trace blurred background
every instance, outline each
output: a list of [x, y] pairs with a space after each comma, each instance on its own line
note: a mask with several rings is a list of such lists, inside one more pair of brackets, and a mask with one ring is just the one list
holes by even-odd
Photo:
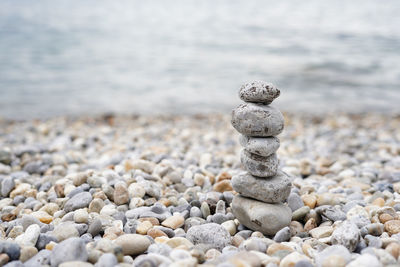
[[44, 118], [59, 115], [99, 114], [110, 112], [127, 114], [229, 112], [239, 101], [236, 93], [243, 82], [259, 79], [275, 83], [282, 91], [281, 97], [274, 103], [284, 111], [321, 113], [328, 112], [400, 112], [400, 0], [337, 0], [331, 1], [309, 0], [272, 1], [262, 0], [247, 1], [225, 0], [177, 0], [172, 1], [158, 0], [137, 1], [129, 0], [110, 1], [104, 0], [1, 0], [0, 5], [0, 117], [16, 119]]

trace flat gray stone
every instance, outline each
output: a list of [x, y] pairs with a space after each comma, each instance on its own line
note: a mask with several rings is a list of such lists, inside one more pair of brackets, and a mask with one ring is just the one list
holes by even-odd
[[90, 193], [88, 192], [83, 192], [75, 195], [70, 199], [67, 201], [64, 207], [64, 209], [66, 212], [70, 212], [75, 210], [77, 209], [84, 208], [88, 206], [92, 200], [92, 197]]
[[270, 177], [276, 175], [279, 165], [279, 161], [275, 153], [267, 157], [262, 157], [258, 155], [250, 153], [244, 149], [243, 149], [240, 156], [241, 161], [247, 171], [251, 174], [258, 177]]
[[290, 208], [283, 204], [271, 204], [248, 198], [238, 195], [233, 198], [232, 204], [232, 210], [237, 219], [244, 225], [250, 229], [254, 231], [259, 231], [266, 235], [274, 235], [281, 229], [289, 225], [291, 221], [292, 213]]
[[88, 254], [86, 249], [85, 242], [78, 238], [74, 237], [65, 240], [55, 246], [51, 253], [50, 260], [51, 267], [55, 267], [64, 262], [73, 261], [87, 261], [88, 257]]
[[231, 182], [232, 186], [236, 192], [240, 193], [243, 196], [248, 197], [262, 201], [268, 203], [281, 203], [285, 201], [289, 195], [291, 190], [291, 182], [288, 176], [284, 172], [278, 171], [276, 175], [269, 178], [261, 178], [253, 176], [247, 172], [243, 172], [233, 176]]
[[247, 83], [242, 86], [239, 91], [239, 96], [241, 100], [248, 102], [260, 103], [269, 104], [280, 95], [280, 90], [273, 85], [273, 84], [262, 81], [252, 81], [254, 82]]
[[232, 117], [231, 122], [234, 128], [240, 133], [247, 136], [259, 137], [263, 137], [274, 136], [278, 135], [283, 131], [284, 125], [284, 118], [281, 112], [277, 109], [271, 106], [259, 104], [248, 103], [244, 103], [235, 108], [232, 112]]
[[187, 231], [186, 238], [194, 244], [194, 245], [199, 244], [206, 244], [215, 249], [221, 250], [225, 247], [231, 243], [231, 237], [228, 231], [222, 226], [218, 224], [214, 223], [205, 224], [193, 226]]
[[280, 145], [280, 140], [276, 137], [253, 137], [242, 135], [241, 134], [239, 141], [241, 145], [242, 146], [248, 151], [253, 154], [259, 155], [260, 156], [267, 157], [271, 155], [277, 151]]

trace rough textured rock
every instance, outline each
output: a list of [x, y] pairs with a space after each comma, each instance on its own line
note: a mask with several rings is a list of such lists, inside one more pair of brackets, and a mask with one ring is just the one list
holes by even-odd
[[280, 145], [280, 140], [276, 137], [253, 137], [242, 135], [241, 134], [239, 141], [241, 145], [242, 146], [248, 151], [253, 154], [259, 155], [260, 156], [267, 157], [271, 155], [277, 151]]
[[243, 196], [253, 198], [264, 202], [271, 203], [281, 203], [286, 200], [290, 193], [291, 183], [289, 177], [283, 172], [279, 171], [275, 176], [268, 178], [263, 178], [255, 177], [246, 172], [243, 172], [237, 175], [233, 176], [231, 181], [233, 188]]
[[70, 238], [65, 240], [57, 245], [55, 247], [52, 251], [50, 258], [51, 267], [55, 267], [64, 262], [73, 261], [73, 260], [86, 261], [88, 258], [88, 254], [86, 250], [85, 244], [83, 240], [78, 238]]
[[247, 171], [253, 175], [259, 177], [269, 177], [273, 176], [277, 173], [279, 162], [279, 161], [275, 153], [267, 157], [262, 157], [255, 154], [250, 153], [244, 149], [243, 149], [241, 153], [241, 161]]
[[289, 225], [291, 221], [292, 215], [291, 209], [283, 204], [273, 204], [265, 203], [255, 200], [247, 198], [240, 196], [235, 196], [232, 202], [232, 210], [234, 214], [241, 223], [247, 227], [253, 230], [262, 232], [266, 235], [273, 235], [277, 233], [282, 228]]
[[356, 224], [346, 221], [343, 224], [336, 228], [332, 234], [331, 239], [331, 243], [334, 245], [339, 244], [337, 245], [342, 245], [344, 246], [351, 251], [354, 251], [360, 239], [360, 232]]
[[271, 106], [247, 103], [240, 105], [232, 111], [232, 117], [231, 122], [234, 128], [240, 133], [244, 135], [256, 137], [263, 137], [274, 136], [278, 135], [283, 131], [284, 125], [284, 118], [281, 112], [277, 109]]
[[269, 104], [280, 95], [280, 90], [273, 85], [273, 84], [262, 81], [252, 81], [254, 82], [247, 83], [242, 86], [239, 91], [239, 95], [240, 99], [246, 102], [251, 102], [258, 103]]
[[186, 238], [196, 245], [201, 243], [210, 245], [210, 247], [220, 250], [222, 250], [225, 246], [229, 245], [231, 241], [231, 237], [229, 232], [222, 226], [218, 224], [214, 223], [210, 223], [206, 224], [193, 226], [187, 231]]

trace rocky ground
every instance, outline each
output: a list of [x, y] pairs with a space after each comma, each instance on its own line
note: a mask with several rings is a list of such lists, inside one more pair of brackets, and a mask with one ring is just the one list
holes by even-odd
[[304, 115], [286, 115], [286, 128], [280, 136], [281, 144], [278, 154], [282, 170], [291, 175], [293, 188], [287, 203], [293, 211], [292, 223], [272, 237], [251, 231], [242, 226], [231, 212], [230, 203], [235, 194], [230, 183], [231, 177], [241, 171], [239, 136], [231, 127], [229, 116], [213, 115], [179, 117], [134, 117], [60, 118], [43, 121], [16, 122], [0, 120], [0, 266], [117, 266], [220, 266], [325, 266], [399, 266], [400, 248], [400, 117], [385, 115], [351, 115], [335, 114], [321, 118]]

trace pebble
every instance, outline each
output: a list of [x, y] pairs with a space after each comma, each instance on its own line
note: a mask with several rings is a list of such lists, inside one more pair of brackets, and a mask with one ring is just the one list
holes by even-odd
[[240, 133], [247, 136], [260, 137], [266, 137], [279, 135], [283, 131], [284, 125], [284, 120], [283, 116], [279, 110], [271, 106], [252, 104], [254, 103], [245, 103], [240, 105], [232, 111], [232, 116], [231, 123], [236, 130]]
[[304, 206], [303, 200], [301, 198], [298, 194], [294, 193], [290, 193], [290, 194], [287, 199], [288, 206], [290, 207], [292, 211], [295, 211], [299, 209]]
[[21, 262], [25, 262], [31, 258], [38, 253], [38, 249], [35, 247], [29, 246], [25, 246], [21, 248], [21, 254], [19, 259]]
[[118, 261], [114, 254], [110, 253], [105, 253], [100, 257], [95, 265], [97, 267], [112, 267], [117, 265], [118, 263]]
[[222, 226], [218, 224], [214, 223], [205, 224], [194, 226], [189, 229], [186, 234], [186, 238], [194, 244], [199, 244], [201, 243], [210, 245], [210, 247], [221, 250], [227, 245], [231, 244], [231, 236], [229, 232]]
[[254, 82], [247, 83], [240, 87], [239, 94], [240, 99], [246, 102], [260, 103], [265, 104], [269, 104], [276, 98], [280, 95], [280, 90], [276, 88], [273, 84], [264, 82], [265, 81], [252, 81]]
[[122, 251], [124, 255], [131, 255], [133, 256], [141, 254], [147, 250], [151, 243], [149, 239], [144, 236], [137, 234], [126, 234], [118, 237], [114, 242], [117, 245], [122, 247]]
[[232, 202], [232, 210], [236, 217], [241, 223], [250, 228], [261, 232], [267, 235], [273, 235], [277, 232], [284, 227], [289, 225], [291, 220], [292, 214], [290, 208], [282, 204], [270, 204], [261, 202], [247, 198], [239, 196], [235, 196]]
[[91, 234], [93, 237], [98, 235], [102, 230], [102, 223], [100, 219], [98, 218], [92, 221], [89, 226], [87, 232]]
[[65, 240], [60, 243], [53, 248], [50, 258], [51, 267], [54, 267], [58, 266], [62, 263], [70, 261], [81, 261], [85, 262], [88, 258], [88, 255], [86, 250], [85, 243], [79, 238], [74, 237]]
[[385, 231], [386, 231], [391, 235], [395, 234], [400, 233], [400, 220], [390, 220], [392, 221], [387, 221], [384, 225]]
[[80, 236], [78, 231], [76, 227], [73, 223], [67, 222], [59, 224], [55, 227], [52, 233], [53, 236], [57, 238], [57, 240], [61, 242], [62, 241], [72, 237], [78, 237]]
[[259, 200], [263, 202], [270, 203], [282, 203], [286, 200], [290, 193], [291, 183], [289, 177], [283, 172], [279, 171], [276, 175], [267, 179], [263, 178], [255, 177], [246, 172], [243, 172], [237, 175], [233, 176], [232, 180], [232, 184], [233, 188], [243, 196]]
[[382, 265], [376, 257], [370, 254], [363, 254], [352, 261], [346, 266], [349, 267], [358, 267], [362, 266], [375, 267], [382, 267]]
[[34, 247], [39, 237], [40, 232], [40, 228], [39, 225], [35, 224], [31, 225], [26, 229], [24, 234], [18, 236], [15, 240], [20, 246], [30, 246]]
[[92, 201], [92, 197], [90, 193], [86, 192], [82, 192], [75, 195], [65, 203], [64, 210], [67, 212], [73, 211], [78, 209], [87, 207], [90, 203]]
[[172, 229], [176, 229], [184, 225], [185, 219], [183, 216], [179, 215], [173, 215], [162, 222], [161, 225]]
[[289, 254], [282, 259], [279, 265], [279, 267], [291, 267], [297, 265], [295, 264], [301, 261], [307, 261], [311, 262], [309, 258], [306, 256], [297, 252], [293, 252]]
[[267, 157], [262, 157], [251, 153], [243, 149], [240, 155], [240, 159], [244, 167], [251, 175], [259, 177], [270, 177], [276, 175], [277, 173], [279, 162], [276, 153], [273, 154]]
[[114, 189], [114, 194], [113, 199], [114, 197], [114, 203], [117, 205], [122, 205], [128, 203], [130, 199], [129, 196], [129, 194], [127, 186], [124, 182], [119, 182], [114, 185], [115, 191]]
[[353, 223], [346, 221], [345, 221], [333, 231], [331, 238], [331, 241], [333, 245], [337, 244], [345, 246], [348, 249], [352, 252], [353, 251], [354, 251], [360, 239], [360, 232], [357, 226]]
[[273, 240], [276, 242], [280, 242], [278, 243], [284, 242], [289, 240], [291, 236], [291, 232], [289, 227], [284, 227], [276, 233]]
[[279, 149], [280, 143], [279, 139], [276, 137], [270, 136], [272, 137], [263, 137], [263, 138], [241, 135], [239, 141], [242, 147], [247, 151], [253, 154], [255, 154], [263, 157], [267, 157], [273, 154]]
[[333, 232], [333, 227], [331, 226], [320, 226], [315, 228], [314, 228], [311, 230], [309, 232], [311, 236], [318, 239], [331, 236], [331, 235]]

